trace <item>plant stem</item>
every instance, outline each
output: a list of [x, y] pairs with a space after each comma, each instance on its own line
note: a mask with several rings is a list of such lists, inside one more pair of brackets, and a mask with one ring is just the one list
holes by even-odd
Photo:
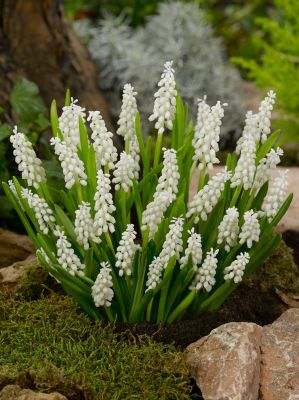
[[158, 134], [157, 136], [156, 147], [155, 145], [154, 161], [153, 168], [155, 168], [159, 163], [160, 155], [161, 151], [162, 143], [163, 134]]
[[109, 232], [105, 232], [105, 237], [108, 244], [113, 254], [115, 254], [114, 248], [113, 246]]
[[126, 208], [126, 193], [122, 188], [121, 190], [121, 202], [122, 216], [122, 220], [125, 227], [127, 223]]
[[204, 166], [201, 170], [199, 175], [198, 182], [197, 191], [200, 191], [204, 185], [205, 175], [206, 167]]
[[79, 204], [82, 203], [83, 200], [82, 191], [81, 185], [78, 183], [76, 183], [76, 191], [78, 198], [78, 202]]
[[235, 206], [235, 205], [237, 202], [242, 189], [242, 184], [238, 186], [235, 190], [233, 197], [231, 201], [230, 206], [231, 207]]

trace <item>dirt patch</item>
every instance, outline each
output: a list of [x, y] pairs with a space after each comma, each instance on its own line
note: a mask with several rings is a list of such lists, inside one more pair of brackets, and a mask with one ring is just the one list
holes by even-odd
[[298, 267], [299, 269], [299, 231], [293, 230], [287, 230], [282, 235], [285, 242], [292, 250], [293, 248], [293, 254], [294, 260]]
[[6, 230], [0, 228], [0, 268], [8, 266], [18, 261], [24, 260], [30, 255], [35, 252], [33, 244], [29, 237], [25, 235], [19, 235], [13, 232]]

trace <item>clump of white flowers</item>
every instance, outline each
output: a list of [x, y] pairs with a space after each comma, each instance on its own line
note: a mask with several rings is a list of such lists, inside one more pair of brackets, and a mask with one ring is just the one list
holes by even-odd
[[13, 153], [15, 157], [15, 160], [18, 165], [18, 169], [21, 173], [23, 179], [27, 181], [28, 185], [38, 189], [41, 182], [45, 181], [45, 171], [39, 158], [37, 158], [36, 154], [32, 147], [32, 145], [28, 138], [27, 139], [23, 133], [18, 132], [16, 125], [13, 130], [13, 135], [11, 135], [10, 140], [12, 144], [14, 149]]
[[[4, 190], [14, 206], [37, 249], [37, 257], [46, 269], [79, 304], [90, 317], [113, 321], [136, 322], [144, 320], [159, 323], [163, 321], [170, 323], [184, 317], [195, 318], [201, 313], [217, 309], [232, 291], [274, 251], [280, 240], [274, 229], [290, 205], [291, 197], [286, 195], [287, 181], [286, 172], [280, 172], [278, 177], [271, 181], [282, 154], [282, 149], [270, 147], [277, 137], [277, 132], [270, 135], [269, 120], [275, 96], [270, 93], [257, 114], [247, 113], [246, 123], [236, 154], [229, 154], [225, 167], [214, 176], [209, 170], [218, 162], [217, 153], [225, 105], [218, 100], [211, 108], [204, 99], [199, 101], [196, 128], [187, 119], [187, 108], [177, 94], [173, 65], [170, 61], [165, 65], [151, 118], [157, 124], [156, 140], [149, 138], [144, 141], [139, 122], [135, 89], [129, 83], [124, 87], [122, 111], [118, 121], [118, 134], [124, 137], [124, 150], [119, 155], [113, 144], [112, 133], [108, 131], [100, 112], [94, 111], [85, 119], [85, 110], [74, 101], [65, 105], [59, 119], [53, 102], [51, 113], [53, 137], [50, 142], [62, 168], [64, 182], [55, 182], [55, 189], [47, 179], [46, 174], [29, 141], [15, 128], [11, 140], [22, 179], [13, 178], [11, 182], [3, 184]], [[166, 129], [172, 130], [170, 140], [162, 134]], [[195, 195], [190, 199], [190, 186], [197, 188]]]

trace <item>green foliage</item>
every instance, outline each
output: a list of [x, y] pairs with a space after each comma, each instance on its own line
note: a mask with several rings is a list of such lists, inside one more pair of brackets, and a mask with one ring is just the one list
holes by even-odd
[[20, 302], [11, 298], [0, 297], [0, 376], [15, 379], [19, 374], [29, 372], [33, 378], [37, 389], [44, 391], [58, 391], [69, 398], [80, 388], [80, 393], [84, 398], [93, 400], [132, 399], [164, 400], [169, 399], [189, 399], [190, 388], [187, 368], [184, 362], [183, 354], [175, 350], [173, 346], [158, 344], [145, 337], [135, 341], [128, 341], [125, 335], [114, 335], [111, 327], [103, 327], [99, 322], [95, 323], [79, 312], [74, 302], [68, 297], [53, 295], [31, 302]]
[[299, 61], [299, 40], [298, 36], [299, 28], [299, 3], [295, 0], [276, 0], [275, 4], [277, 8], [277, 19], [271, 19], [262, 18], [257, 20], [258, 25], [263, 29], [264, 35], [257, 43], [262, 53], [260, 63], [253, 60], [235, 59], [238, 64], [249, 71], [249, 77], [255, 81], [257, 85], [263, 88], [272, 88], [276, 91], [278, 99], [279, 113], [276, 117], [276, 126], [281, 128], [283, 133], [283, 143], [299, 139]]

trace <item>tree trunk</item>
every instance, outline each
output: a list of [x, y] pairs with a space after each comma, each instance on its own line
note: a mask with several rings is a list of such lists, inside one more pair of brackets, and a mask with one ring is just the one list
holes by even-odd
[[9, 94], [16, 80], [24, 76], [39, 86], [41, 94], [48, 106], [54, 97], [59, 105], [63, 105], [66, 89], [70, 88], [73, 97], [78, 97], [80, 104], [90, 110], [100, 110], [110, 129], [111, 125], [107, 106], [102, 95], [97, 88], [96, 81], [96, 70], [85, 47], [80, 42], [71, 25], [64, 17], [62, 4], [62, 0], [0, 0], [0, 106], [8, 107]]

